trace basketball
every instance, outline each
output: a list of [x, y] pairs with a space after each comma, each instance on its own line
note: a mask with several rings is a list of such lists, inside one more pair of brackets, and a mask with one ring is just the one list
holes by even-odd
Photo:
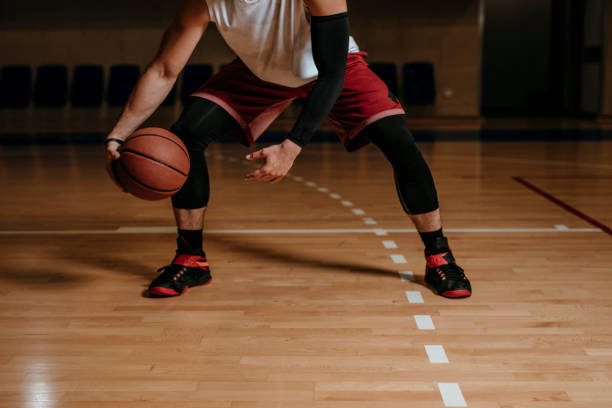
[[177, 192], [186, 181], [190, 165], [189, 156], [185, 145], [176, 135], [162, 128], [151, 127], [138, 130], [127, 138], [120, 151], [120, 158], [114, 162], [113, 169], [118, 181], [128, 192], [137, 197], [146, 200], [160, 200], [171, 196]]

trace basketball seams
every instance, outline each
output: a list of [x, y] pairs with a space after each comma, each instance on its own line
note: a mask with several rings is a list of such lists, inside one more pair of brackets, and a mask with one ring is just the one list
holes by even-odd
[[128, 171], [123, 163], [119, 160], [118, 161], [120, 166], [123, 172], [124, 173], [134, 182], [145, 188], [157, 193], [172, 193], [177, 191], [180, 189], [169, 189], [171, 190], [159, 189], [155, 188], [144, 183], [137, 178]]
[[173, 143], [179, 147], [183, 152], [186, 156], [188, 160], [189, 158], [189, 154], [185, 147], [184, 147], [171, 138], [163, 135], [152, 133], [142, 133], [144, 134], [139, 134], [128, 137], [125, 142], [127, 143], [128, 141], [144, 136], [153, 136], [162, 138], [167, 140]]
[[143, 157], [156, 163], [160, 164], [173, 170], [177, 172], [186, 177], [189, 175], [186, 173], [166, 163], [154, 158], [154, 157], [150, 156], [139, 151], [128, 148], [124, 149], [122, 149], [121, 153], [129, 153]]

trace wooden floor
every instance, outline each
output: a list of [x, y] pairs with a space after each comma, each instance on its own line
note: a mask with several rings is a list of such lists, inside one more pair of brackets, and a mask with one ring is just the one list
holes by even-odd
[[214, 145], [208, 152], [213, 196], [206, 224], [205, 246], [213, 269], [214, 284], [171, 299], [149, 299], [141, 295], [157, 269], [171, 259], [175, 243], [169, 202], [145, 203], [115, 190], [103, 173], [101, 148], [92, 145], [0, 146], [0, 407], [25, 407], [372, 408], [468, 406], [475, 408], [608, 408], [612, 406], [612, 237], [607, 226], [612, 225], [612, 142], [556, 143], [502, 143], [450, 142], [421, 144], [437, 179], [445, 224], [457, 258], [472, 280], [475, 296], [461, 301], [438, 298], [422, 282], [424, 264], [419, 241], [397, 200], [388, 164], [373, 147], [348, 155], [336, 144], [315, 144], [307, 148], [292, 171], [292, 177], [277, 185], [244, 183], [242, 176], [250, 166], [241, 159], [247, 151], [235, 145]]

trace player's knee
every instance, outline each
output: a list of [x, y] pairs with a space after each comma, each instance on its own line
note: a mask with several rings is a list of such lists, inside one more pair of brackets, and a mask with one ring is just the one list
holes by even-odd
[[173, 208], [190, 209], [195, 209], [207, 206], [209, 199], [210, 191], [208, 171], [204, 154], [200, 151], [191, 155], [190, 171], [186, 181], [182, 188], [172, 198]]
[[209, 191], [208, 186], [198, 185], [197, 185], [184, 188], [173, 196], [172, 197], [172, 204], [174, 208], [183, 209], [196, 209], [205, 207], [208, 205], [209, 197]]

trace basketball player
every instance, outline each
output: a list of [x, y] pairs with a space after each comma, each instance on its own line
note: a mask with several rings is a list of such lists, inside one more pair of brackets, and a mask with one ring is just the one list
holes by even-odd
[[176, 256], [170, 264], [162, 268], [149, 287], [150, 296], [174, 296], [182, 294], [187, 288], [208, 283], [212, 279], [203, 248], [203, 217], [209, 198], [209, 179], [203, 151], [220, 136], [231, 134], [247, 146], [253, 144], [275, 118], [296, 98], [305, 98], [305, 103], [295, 124], [284, 141], [248, 155], [247, 159], [262, 161], [261, 167], [245, 176], [245, 180], [278, 182], [287, 174], [296, 158], [325, 118], [329, 116], [345, 148], [350, 152], [370, 142], [380, 149], [392, 165], [400, 202], [419, 232], [425, 247], [426, 269], [425, 280], [441, 295], [452, 299], [471, 296], [471, 286], [463, 271], [456, 263], [443, 234], [434, 180], [428, 167], [405, 124], [405, 114], [397, 99], [368, 67], [364, 54], [350, 35], [346, 0], [184, 0], [176, 17], [164, 34], [158, 54], [139, 80], [119, 120], [107, 138], [107, 168], [119, 156], [121, 143], [151, 115], [166, 97], [210, 22], [214, 22], [222, 36], [239, 58], [223, 68], [196, 92], [171, 130], [184, 141], [190, 153], [191, 168], [185, 185], [172, 199], [178, 232]]

